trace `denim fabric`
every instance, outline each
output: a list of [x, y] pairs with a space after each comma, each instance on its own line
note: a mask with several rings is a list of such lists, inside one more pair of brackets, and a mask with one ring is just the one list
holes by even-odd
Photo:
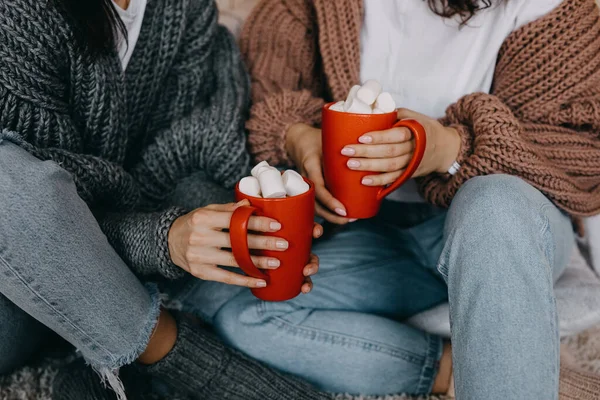
[[[351, 224], [325, 241], [318, 242], [313, 249], [321, 261], [321, 271], [314, 278], [314, 292], [283, 303], [271, 303], [257, 300], [247, 291], [207, 282], [190, 286], [180, 299], [182, 306], [207, 318], [231, 345], [277, 368], [300, 376], [328, 391], [368, 394], [411, 393], [429, 393], [436, 375], [442, 340], [406, 325], [403, 320], [435, 305], [449, 300], [451, 312], [454, 369], [458, 399], [467, 400], [520, 398], [557, 399], [559, 342], [553, 284], [566, 265], [574, 240], [569, 219], [538, 191], [518, 178], [499, 175], [471, 179], [460, 189], [448, 213], [426, 205], [386, 202], [377, 218]], [[219, 293], [218, 300], [211, 303], [212, 293]]]
[[159, 312], [159, 297], [156, 287], [143, 285], [114, 251], [101, 231], [90, 210], [77, 194], [71, 175], [53, 162], [42, 162], [12, 143], [3, 140], [0, 145], [0, 285], [0, 372], [7, 372], [25, 361], [40, 341], [40, 335], [49, 333], [41, 326], [46, 326], [74, 345], [94, 367], [115, 385], [111, 371], [136, 359], [145, 348]]

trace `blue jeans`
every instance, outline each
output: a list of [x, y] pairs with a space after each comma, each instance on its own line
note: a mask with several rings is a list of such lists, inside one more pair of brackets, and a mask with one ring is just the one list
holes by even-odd
[[6, 373], [23, 364], [35, 353], [53, 331], [74, 345], [96, 369], [110, 379], [112, 371], [135, 360], [145, 349], [157, 319], [160, 305], [159, 293], [155, 286], [142, 284], [109, 244], [88, 207], [79, 197], [70, 174], [53, 162], [42, 162], [12, 143], [0, 140], [0, 262], [0, 374]]
[[[386, 202], [378, 217], [353, 223], [327, 240], [318, 242], [313, 249], [321, 260], [321, 270], [314, 278], [314, 292], [283, 303], [260, 302], [248, 292], [207, 284], [191, 287], [182, 301], [210, 320], [227, 342], [252, 356], [286, 372], [298, 375], [327, 391], [369, 394], [410, 393], [415, 394], [430, 393], [435, 378], [442, 349], [442, 339], [402, 323], [406, 318], [443, 302], [450, 301], [454, 374], [458, 400], [501, 399], [556, 399], [558, 391], [559, 341], [553, 284], [566, 266], [574, 241], [570, 220], [536, 189], [516, 177], [496, 175], [472, 179], [463, 185], [447, 212], [429, 206]], [[217, 292], [223, 295], [212, 303], [208, 297]]]

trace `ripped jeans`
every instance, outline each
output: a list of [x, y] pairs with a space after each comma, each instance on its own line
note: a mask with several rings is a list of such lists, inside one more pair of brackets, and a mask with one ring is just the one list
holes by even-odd
[[146, 348], [160, 309], [159, 293], [155, 285], [144, 285], [131, 271], [109, 244], [88, 207], [79, 197], [70, 174], [53, 162], [42, 162], [12, 143], [0, 141], [0, 294], [0, 374], [5, 374], [22, 365], [36, 352], [52, 330], [76, 347], [91, 364], [114, 386], [116, 382], [111, 371], [134, 361]]

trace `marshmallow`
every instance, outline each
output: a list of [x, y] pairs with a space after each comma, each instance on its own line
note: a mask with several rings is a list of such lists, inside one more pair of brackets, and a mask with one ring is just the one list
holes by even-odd
[[304, 180], [300, 174], [293, 170], [287, 170], [282, 174], [282, 179], [284, 187], [288, 196], [296, 196], [304, 193], [308, 191], [310, 187]]
[[251, 171], [251, 175], [254, 177], [258, 177], [259, 173], [261, 169], [266, 167], [270, 167], [267, 161], [262, 161], [254, 167]]
[[345, 102], [344, 107], [344, 111], [349, 113], [362, 114], [371, 114], [372, 110], [370, 106], [358, 99], [351, 98]]
[[280, 172], [276, 168], [270, 167], [264, 167], [260, 169], [257, 179], [258, 178], [260, 184], [260, 188], [263, 196], [263, 198], [286, 198], [286, 190], [285, 190]]
[[379, 94], [375, 102], [374, 107], [379, 109], [386, 113], [391, 112], [393, 112], [396, 108], [396, 104], [390, 93], [386, 92], [382, 92], [384, 93]]
[[374, 108], [372, 112], [372, 114], [383, 114], [386, 113], [382, 110], [378, 108]]
[[334, 104], [329, 107], [330, 110], [340, 112], [344, 112], [344, 106], [345, 102], [344, 101], [340, 101]]
[[242, 178], [239, 184], [239, 188], [240, 192], [249, 196], [257, 197], [261, 197], [261, 190], [260, 185], [258, 179], [252, 176]]
[[357, 94], [361, 87], [360, 85], [354, 85], [350, 90], [346, 100], [347, 101], [351, 99], [355, 99]]
[[382, 90], [382, 86], [378, 81], [374, 80], [367, 80], [356, 93], [356, 98], [360, 100], [364, 103], [370, 106], [375, 102]]

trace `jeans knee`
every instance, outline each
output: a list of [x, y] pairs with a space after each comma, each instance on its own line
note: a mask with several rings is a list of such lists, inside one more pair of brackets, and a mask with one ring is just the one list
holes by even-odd
[[527, 274], [539, 276], [551, 276], [551, 269], [547, 266], [553, 264], [554, 242], [550, 226], [550, 213], [560, 213], [543, 194], [521, 179], [507, 175], [490, 175], [473, 178], [464, 184], [453, 201], [447, 216], [444, 235], [446, 242], [440, 258], [438, 268], [445, 277], [459, 276], [484, 281], [491, 279], [502, 280], [521, 279]]
[[22, 207], [32, 203], [36, 199], [43, 199], [40, 203], [48, 203], [54, 200], [59, 201], [64, 196], [65, 190], [74, 189], [74, 185], [71, 175], [57, 164], [51, 161], [42, 161], [36, 158], [20, 147], [8, 141], [0, 141], [0, 192], [0, 198], [7, 204], [18, 204]]
[[507, 233], [522, 229], [528, 229], [540, 222], [541, 211], [544, 206], [552, 204], [539, 191], [521, 179], [513, 176], [497, 174], [472, 178], [463, 185], [455, 197], [450, 208], [448, 219], [449, 224], [457, 224], [480, 234], [484, 230], [490, 232], [502, 232]]
[[[300, 309], [287, 302], [277, 303], [267, 303], [254, 298], [249, 292], [240, 295], [230, 301], [221, 308], [213, 320], [214, 329], [227, 344], [257, 359], [265, 361], [265, 359], [272, 350], [273, 341], [285, 334], [285, 330], [288, 325], [287, 317], [303, 319], [301, 316], [296, 317], [295, 312]], [[299, 322], [295, 320], [290, 323]]]

